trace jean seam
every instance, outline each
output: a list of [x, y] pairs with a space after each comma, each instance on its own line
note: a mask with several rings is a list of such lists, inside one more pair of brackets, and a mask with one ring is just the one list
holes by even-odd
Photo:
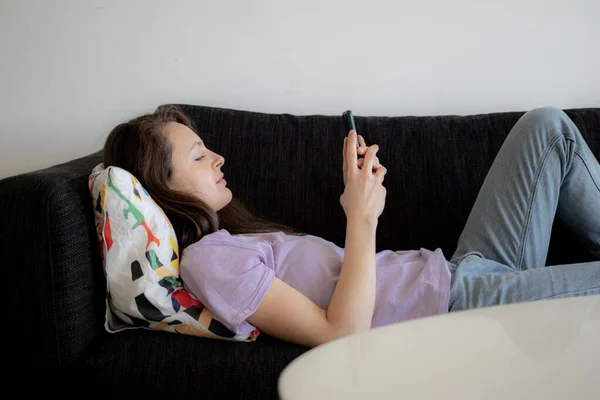
[[581, 153], [576, 149], [574, 152], [581, 160], [588, 173], [589, 174], [592, 181], [600, 193], [600, 183], [596, 181], [587, 163], [587, 158]]
[[525, 221], [519, 242], [519, 248], [516, 268], [518, 268], [518, 271], [522, 271], [523, 260], [525, 255], [525, 242], [531, 221], [532, 211], [533, 204], [536, 198], [539, 179], [544, 168], [546, 162], [551, 152], [562, 137], [566, 140], [566, 137], [559, 132], [550, 142], [550, 144], [542, 156], [542, 158], [538, 165], [532, 185], [530, 187], [530, 195], [527, 208], [527, 213], [525, 219]]
[[551, 299], [566, 296], [566, 297], [570, 297], [576, 295], [580, 295], [584, 294], [591, 293], [600, 289], [599, 287], [576, 291], [572, 291], [564, 293], [549, 295], [551, 296], [544, 296], [528, 300], [531, 301], [547, 300]]

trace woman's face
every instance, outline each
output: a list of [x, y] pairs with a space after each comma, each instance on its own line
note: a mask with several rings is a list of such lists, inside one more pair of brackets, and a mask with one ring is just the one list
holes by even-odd
[[209, 150], [203, 143], [199, 136], [186, 126], [175, 122], [168, 122], [163, 129], [163, 134], [172, 145], [172, 164], [173, 172], [168, 186], [172, 189], [189, 193], [204, 201], [215, 211], [222, 210], [232, 199], [232, 193], [224, 180], [220, 180], [223, 175], [221, 168], [225, 160], [219, 155]]

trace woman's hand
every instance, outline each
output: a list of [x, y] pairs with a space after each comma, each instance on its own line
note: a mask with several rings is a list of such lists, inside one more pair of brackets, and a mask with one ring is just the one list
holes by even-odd
[[[363, 168], [359, 169], [357, 157], [357, 149], [355, 146], [356, 132], [351, 130], [348, 137], [344, 139], [343, 165], [343, 169], [345, 188], [344, 192], [340, 198], [340, 202], [344, 208], [347, 218], [356, 218], [372, 222], [376, 221], [383, 210], [385, 205], [386, 190], [382, 183], [387, 170], [386, 168], [379, 164], [379, 159], [375, 156], [380, 146], [376, 145], [366, 147], [364, 139], [360, 138], [359, 143], [361, 148], [367, 148], [364, 152], [365, 156], [361, 164]], [[376, 159], [378, 167], [374, 168]]]
[[[343, 166], [343, 181], [345, 186], [347, 182], [347, 164], [345, 159], [347, 150], [346, 148], [347, 140], [347, 136], [344, 140], [343, 151], [343, 160], [344, 158]], [[368, 147], [366, 145], [364, 138], [360, 135], [358, 135], [358, 139], [360, 147], [356, 148], [357, 155], [365, 155], [367, 151]], [[378, 157], [375, 157], [373, 165], [373, 173], [379, 168], [381, 167]], [[365, 160], [364, 157], [357, 160], [357, 164], [358, 168], [362, 168]]]

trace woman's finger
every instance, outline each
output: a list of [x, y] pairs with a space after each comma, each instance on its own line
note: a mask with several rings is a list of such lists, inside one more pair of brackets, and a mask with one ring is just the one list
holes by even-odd
[[362, 135], [358, 135], [359, 148], [357, 149], [357, 153], [360, 154], [365, 154], [367, 147], [366, 143]]
[[[375, 157], [375, 159], [373, 163], [373, 168], [374, 170], [378, 169], [381, 165], [379, 160], [378, 157]], [[365, 158], [360, 158], [357, 163], [359, 167], [363, 167], [362, 166], [364, 163]]]
[[362, 155], [363, 155], [366, 153], [367, 147], [366, 143], [364, 139], [361, 135], [358, 135], [359, 147], [358, 149], [357, 147], [357, 154]]
[[387, 173], [387, 168], [386, 168], [383, 166], [379, 167], [375, 173], [376, 178], [378, 178], [381, 184], [382, 182], [383, 184], [385, 174]]
[[362, 147], [366, 147], [366, 143], [363, 137], [361, 136], [363, 135], [358, 135], [359, 146], [360, 145]]
[[355, 130], [351, 130], [348, 136], [345, 152], [347, 169], [350, 173], [354, 173], [353, 171], [357, 170], [358, 166], [357, 165], [357, 154], [355, 144], [356, 136], [352, 136], [356, 134]]
[[372, 173], [374, 162], [375, 157], [376, 159], [376, 154], [379, 149], [379, 146], [375, 144], [375, 145], [370, 146], [366, 154], [364, 163], [363, 170], [370, 174]]

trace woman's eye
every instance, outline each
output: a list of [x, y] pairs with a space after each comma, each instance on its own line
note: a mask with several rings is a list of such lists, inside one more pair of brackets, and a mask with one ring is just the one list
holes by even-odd
[[204, 157], [205, 156], [201, 156], [195, 159], [197, 161], [201, 161]]

